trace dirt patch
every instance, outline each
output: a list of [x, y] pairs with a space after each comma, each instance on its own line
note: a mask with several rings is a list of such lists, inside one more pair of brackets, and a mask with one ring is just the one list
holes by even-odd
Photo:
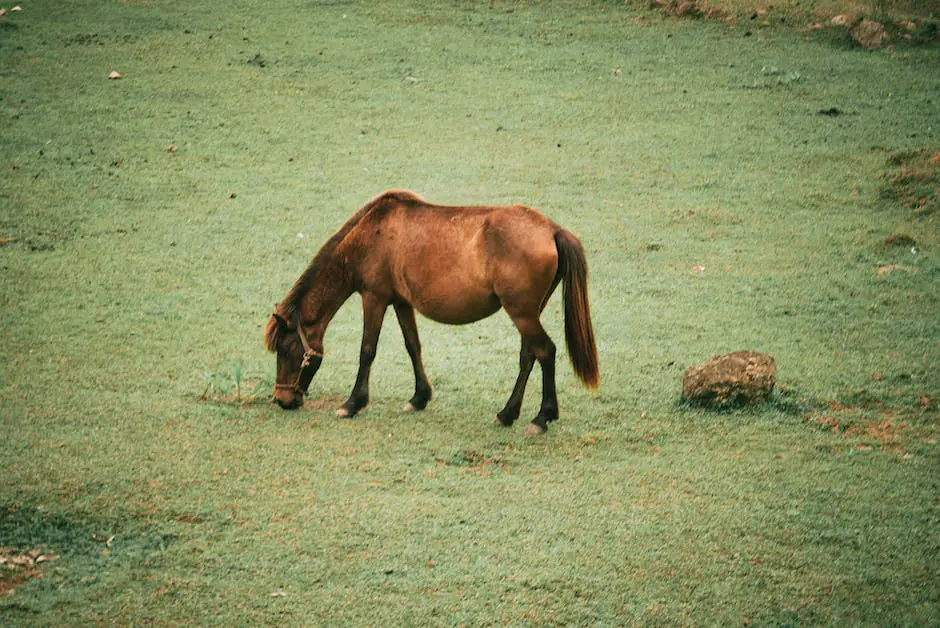
[[484, 477], [489, 476], [490, 472], [495, 469], [509, 469], [510, 465], [504, 456], [498, 453], [492, 455], [488, 455], [472, 449], [467, 449], [456, 453], [448, 459], [440, 458], [434, 459], [439, 465], [443, 465], [457, 467], [464, 467], [473, 472]]
[[345, 399], [343, 396], [336, 394], [328, 394], [328, 395], [313, 397], [305, 397], [304, 404], [302, 409], [317, 412], [335, 411], [344, 403]]
[[931, 432], [912, 427], [910, 423], [899, 415], [897, 411], [886, 410], [873, 417], [860, 416], [853, 408], [833, 404], [830, 412], [824, 414], [810, 415], [806, 418], [806, 422], [824, 430], [841, 436], [847, 448], [865, 451], [877, 449], [908, 457], [906, 447], [918, 440], [933, 443]]
[[876, 277], [881, 278], [896, 271], [902, 271], [908, 273], [916, 273], [916, 269], [909, 266], [898, 264], [890, 264], [888, 265], [883, 265], [876, 268], [875, 267]]
[[916, 150], [898, 152], [890, 156], [886, 162], [888, 170], [884, 177], [885, 184], [881, 193], [883, 199], [899, 203], [914, 211], [915, 215], [923, 217], [935, 214], [940, 206], [940, 152], [929, 148], [921, 148]]
[[869, 439], [877, 441], [880, 445], [885, 445], [898, 442], [901, 437], [903, 432], [908, 426], [907, 421], [897, 421], [891, 418], [865, 424], [859, 424], [848, 426], [843, 434], [847, 437], [865, 437]]

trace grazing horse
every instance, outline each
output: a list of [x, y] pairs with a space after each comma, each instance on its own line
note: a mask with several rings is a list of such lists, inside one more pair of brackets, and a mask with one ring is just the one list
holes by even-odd
[[430, 204], [414, 193], [395, 189], [377, 196], [360, 209], [326, 242], [274, 312], [265, 329], [266, 349], [278, 353], [274, 400], [284, 409], [298, 408], [322, 360], [324, 331], [339, 308], [356, 291], [362, 296], [364, 326], [358, 374], [352, 392], [336, 414], [351, 418], [368, 404], [370, 371], [386, 309], [394, 308], [414, 370], [415, 392], [406, 409], [423, 410], [431, 398], [431, 388], [424, 370], [414, 311], [441, 323], [462, 324], [478, 321], [504, 308], [521, 335], [519, 371], [513, 391], [496, 420], [507, 427], [518, 418], [528, 378], [535, 361], [539, 361], [543, 379], [541, 408], [526, 433], [544, 433], [549, 422], [558, 419], [555, 373], [556, 347], [538, 320], [557, 283], [564, 282], [565, 333], [569, 355], [576, 375], [591, 389], [598, 386], [597, 356], [587, 294], [587, 267], [581, 242], [571, 233], [531, 208], [520, 206], [449, 207]]

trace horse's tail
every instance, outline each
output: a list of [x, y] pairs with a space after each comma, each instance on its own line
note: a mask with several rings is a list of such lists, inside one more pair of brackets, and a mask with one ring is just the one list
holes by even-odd
[[591, 318], [587, 289], [588, 267], [581, 242], [569, 231], [561, 229], [554, 236], [559, 258], [559, 273], [563, 280], [564, 311], [566, 344], [571, 362], [576, 375], [589, 388], [596, 389], [599, 381], [597, 352]]

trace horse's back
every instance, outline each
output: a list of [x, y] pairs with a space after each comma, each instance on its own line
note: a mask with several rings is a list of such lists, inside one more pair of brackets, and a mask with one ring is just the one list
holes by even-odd
[[[530, 253], [554, 251], [554, 235], [561, 227], [536, 210], [522, 205], [496, 206], [453, 206], [428, 203], [416, 194], [403, 190], [391, 190], [370, 201], [374, 207], [363, 224], [367, 237], [371, 235], [374, 241], [369, 244], [374, 249], [387, 249], [383, 254], [393, 257], [400, 255], [412, 257], [418, 254], [443, 255], [455, 258], [476, 257], [482, 254], [491, 257], [500, 257], [520, 252]], [[463, 259], [466, 264], [473, 260]]]
[[482, 280], [494, 281], [499, 273], [516, 268], [524, 273], [533, 264], [553, 264], [557, 262], [557, 252], [553, 235], [560, 229], [558, 225], [534, 209], [522, 205], [500, 206], [450, 206], [434, 205], [422, 201], [409, 204], [403, 215], [413, 241], [420, 242], [422, 251], [430, 259], [436, 259], [467, 271]]
[[559, 226], [535, 210], [522, 206], [450, 206], [430, 204], [416, 195], [394, 191], [376, 198], [374, 211], [363, 223], [361, 249], [368, 258], [362, 262], [364, 288], [386, 289], [395, 297], [407, 301], [429, 318], [448, 323], [467, 323], [486, 317], [504, 305], [540, 302], [551, 288], [557, 269], [557, 251], [553, 240]]

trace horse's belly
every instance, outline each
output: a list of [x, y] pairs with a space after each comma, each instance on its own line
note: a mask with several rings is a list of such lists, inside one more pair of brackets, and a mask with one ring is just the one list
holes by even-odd
[[426, 317], [441, 323], [452, 324], [465, 324], [475, 322], [491, 315], [500, 309], [501, 303], [495, 295], [487, 291], [469, 289], [465, 286], [453, 285], [432, 293], [416, 294], [411, 299], [413, 307]]
[[465, 324], [477, 321], [491, 315], [500, 309], [501, 301], [494, 293], [491, 279], [487, 273], [487, 259], [482, 242], [483, 232], [478, 229], [469, 235], [444, 229], [436, 239], [426, 239], [398, 264], [399, 273], [396, 278], [396, 290], [417, 310], [424, 316], [436, 321], [449, 324]]

